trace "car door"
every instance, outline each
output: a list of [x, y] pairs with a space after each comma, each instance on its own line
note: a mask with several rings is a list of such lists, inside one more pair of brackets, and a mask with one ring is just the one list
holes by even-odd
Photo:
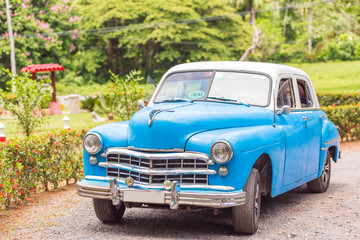
[[301, 106], [299, 106], [303, 116], [305, 125], [305, 130], [306, 134], [305, 138], [308, 144], [308, 154], [305, 175], [305, 177], [318, 173], [319, 163], [320, 147], [321, 143], [322, 123], [323, 123], [321, 118], [324, 117], [322, 112], [319, 107], [313, 89], [309, 80], [305, 76], [295, 75], [296, 83], [296, 97]]
[[278, 92], [276, 102], [276, 111], [280, 111], [281, 107], [287, 105], [291, 108], [291, 112], [287, 114], [288, 113], [276, 114], [276, 126], [282, 128], [285, 134], [285, 161], [284, 165], [282, 187], [295, 183], [304, 177], [306, 168], [308, 151], [307, 141], [305, 140], [306, 136], [304, 117], [303, 113], [297, 107], [296, 97], [294, 89], [295, 78], [291, 75], [282, 75], [278, 83]]

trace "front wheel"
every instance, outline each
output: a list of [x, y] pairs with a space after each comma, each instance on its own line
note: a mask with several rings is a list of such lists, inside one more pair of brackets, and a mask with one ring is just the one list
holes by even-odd
[[325, 160], [324, 165], [321, 176], [307, 183], [307, 186], [310, 192], [317, 193], [322, 193], [326, 192], [328, 188], [330, 183], [331, 169], [331, 159], [332, 159], [329, 152], [328, 151]]
[[122, 218], [124, 214], [125, 210], [125, 205], [121, 202], [119, 205], [115, 206], [113, 205], [111, 200], [97, 199], [93, 199], [93, 204], [96, 215], [98, 219], [105, 223], [119, 222]]
[[257, 169], [253, 168], [251, 171], [247, 181], [245, 185], [244, 190], [246, 193], [246, 201], [244, 205], [236, 206], [232, 208], [232, 218], [233, 230], [238, 233], [253, 234], [257, 232], [259, 222], [260, 214], [261, 199], [260, 186], [260, 175]]

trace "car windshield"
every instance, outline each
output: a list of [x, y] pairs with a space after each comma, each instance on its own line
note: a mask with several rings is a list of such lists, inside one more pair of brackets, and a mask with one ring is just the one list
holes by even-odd
[[218, 101], [234, 103], [238, 103], [261, 106], [266, 106], [269, 104], [270, 80], [267, 76], [259, 74], [252, 73], [220, 71], [203, 71], [199, 72], [185, 72], [170, 74], [161, 85], [157, 95], [154, 99], [154, 103], [162, 102], [181, 101], [185, 102], [200, 101]]

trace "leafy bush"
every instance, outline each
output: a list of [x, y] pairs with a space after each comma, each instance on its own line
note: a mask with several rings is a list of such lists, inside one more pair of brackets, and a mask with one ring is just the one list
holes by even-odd
[[40, 87], [46, 82], [42, 79], [37, 81], [30, 78], [28, 73], [25, 73], [17, 75], [12, 75], [9, 70], [4, 69], [4, 71], [8, 73], [11, 78], [11, 88], [14, 96], [12, 100], [8, 102], [4, 106], [5, 109], [11, 111], [18, 121], [20, 126], [28, 137], [36, 128], [41, 126], [46, 120], [40, 110], [42, 105], [48, 102], [50, 97], [52, 88], [44, 88]]
[[347, 141], [349, 140], [360, 139], [360, 121], [359, 123], [360, 115], [360, 105], [347, 105], [343, 106], [330, 106], [321, 108], [326, 114], [330, 121], [339, 127], [341, 139]]
[[351, 105], [355, 105], [360, 103], [360, 93], [351, 93], [347, 94], [335, 93], [318, 93], [317, 95], [318, 101], [319, 99], [320, 106], [336, 106]]
[[94, 96], [86, 96], [84, 101], [83, 99], [81, 102], [81, 108], [84, 109], [91, 111], [93, 111], [96, 103], [98, 101], [99, 97], [98, 96], [92, 97]]
[[73, 179], [78, 180], [83, 174], [82, 147], [82, 140], [86, 132], [85, 130], [78, 131], [68, 130], [58, 130], [48, 134], [33, 136], [22, 138], [15, 137], [10, 139], [3, 143], [0, 143], [0, 210], [8, 208], [14, 204], [25, 204], [28, 200], [28, 196], [37, 191], [40, 185], [47, 191], [49, 188], [49, 183], [53, 184], [54, 188], [58, 187], [59, 182]]
[[141, 71], [132, 70], [125, 78], [121, 78], [110, 71], [112, 84], [108, 93], [100, 96], [97, 102], [95, 111], [105, 114], [109, 115], [116, 115], [121, 119], [126, 120], [130, 119], [133, 113], [135, 113], [138, 109], [137, 103], [139, 99], [143, 98], [145, 94], [139, 83], [145, 79], [141, 75]]

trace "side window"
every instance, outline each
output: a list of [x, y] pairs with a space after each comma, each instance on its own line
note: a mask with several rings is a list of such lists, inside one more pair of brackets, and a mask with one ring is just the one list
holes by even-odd
[[280, 82], [278, 91], [277, 102], [277, 107], [281, 108], [282, 106], [287, 105], [291, 107], [292, 109], [294, 106], [294, 95], [293, 91], [291, 78], [284, 78], [286, 79], [281, 79]]
[[310, 92], [310, 89], [307, 83], [303, 80], [297, 79], [297, 83], [300, 99], [302, 109], [303, 108], [309, 108], [314, 107], [314, 102], [312, 96]]

